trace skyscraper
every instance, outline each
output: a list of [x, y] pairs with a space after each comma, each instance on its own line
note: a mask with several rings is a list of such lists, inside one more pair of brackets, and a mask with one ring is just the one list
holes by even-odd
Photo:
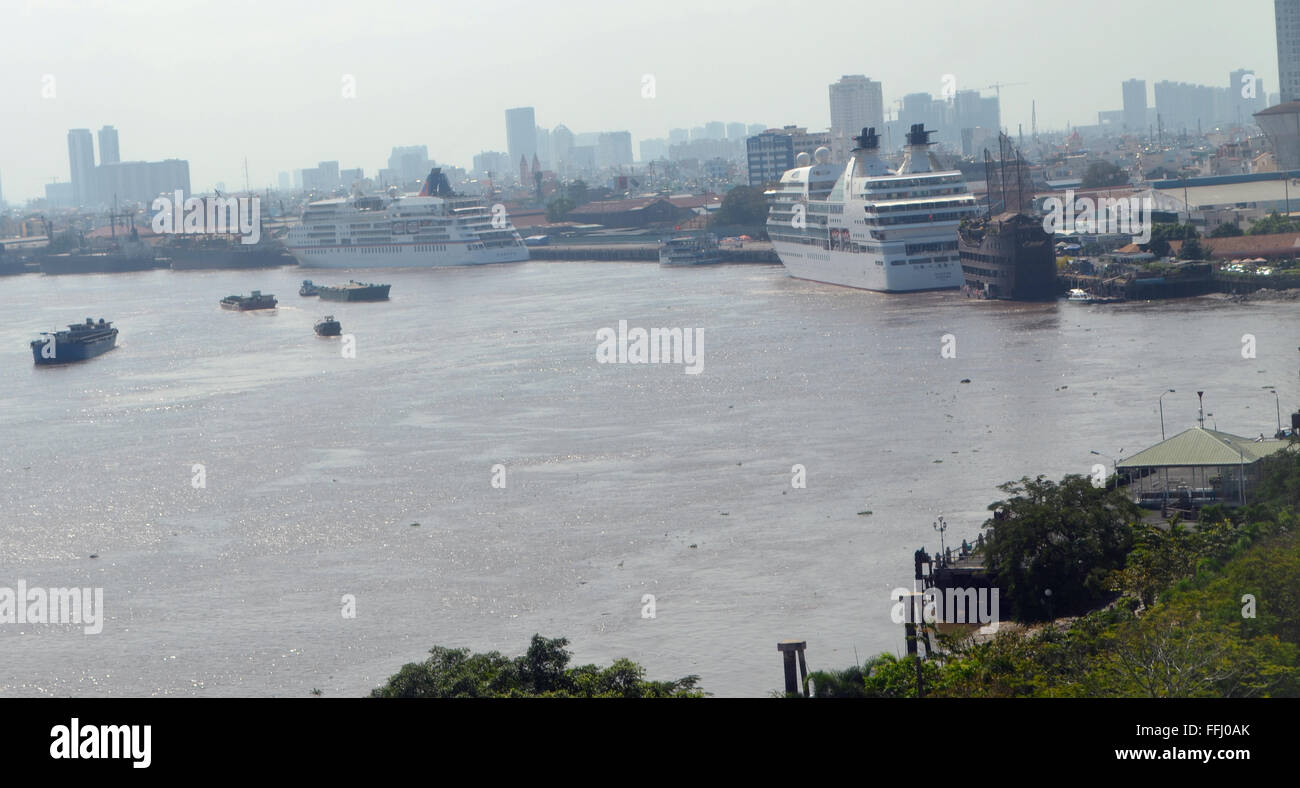
[[70, 178], [73, 190], [73, 200], [78, 205], [88, 205], [95, 199], [94, 176], [95, 159], [93, 145], [93, 138], [89, 129], [73, 129], [68, 132], [68, 145], [70, 165]]
[[832, 136], [841, 136], [849, 137], [859, 134], [863, 128], [870, 127], [882, 130], [884, 121], [882, 83], [869, 79], [862, 75], [847, 75], [829, 86], [829, 92]]
[[120, 156], [117, 130], [112, 126], [106, 125], [99, 130], [98, 134], [99, 154], [100, 164], [112, 164], [120, 162]]
[[1122, 83], [1124, 128], [1127, 132], [1140, 134], [1147, 132], [1147, 89], [1145, 80], [1137, 79], [1131, 79]]
[[1228, 101], [1229, 103], [1227, 119], [1235, 123], [1250, 123], [1253, 114], [1266, 108], [1267, 95], [1263, 81], [1253, 69], [1239, 69], [1229, 73]]
[[1293, 101], [1300, 99], [1300, 0], [1275, 0], [1275, 22], [1278, 62], [1280, 99], [1282, 103]]
[[537, 136], [534, 109], [530, 107], [520, 107], [505, 110], [507, 142], [508, 153], [512, 162], [524, 159], [526, 164], [537, 152]]

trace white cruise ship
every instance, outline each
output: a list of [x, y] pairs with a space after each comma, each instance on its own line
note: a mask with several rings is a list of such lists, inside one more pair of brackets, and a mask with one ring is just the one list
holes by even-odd
[[286, 247], [302, 266], [326, 268], [435, 267], [528, 261], [527, 246], [503, 212], [495, 214], [479, 199], [454, 193], [440, 168], [432, 169], [419, 195], [340, 198], [309, 203], [300, 223], [287, 234]]
[[889, 170], [879, 156], [879, 140], [874, 129], [863, 129], [845, 166], [831, 165], [827, 148], [818, 148], [810, 165], [806, 153], [799, 154], [799, 166], [784, 173], [778, 186], [766, 193], [770, 203], [767, 231], [777, 254], [792, 277], [882, 292], [899, 292], [959, 288], [965, 282], [958, 252], [958, 227], [963, 219], [978, 212], [976, 202], [959, 171], [942, 171], [930, 150], [929, 133], [916, 123], [907, 136], [905, 158], [896, 172]]

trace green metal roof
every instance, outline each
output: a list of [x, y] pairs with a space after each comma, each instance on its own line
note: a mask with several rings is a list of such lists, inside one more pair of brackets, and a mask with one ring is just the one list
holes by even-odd
[[1189, 429], [1117, 463], [1116, 468], [1217, 466], [1236, 465], [1243, 462], [1251, 464], [1286, 447], [1289, 441], [1268, 439], [1262, 441], [1213, 430], [1197, 427]]

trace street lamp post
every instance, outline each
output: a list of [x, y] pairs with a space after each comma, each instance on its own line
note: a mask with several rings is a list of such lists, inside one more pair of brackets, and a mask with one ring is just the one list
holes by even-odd
[[1163, 418], [1163, 404], [1162, 400], [1165, 395], [1169, 393], [1175, 393], [1176, 390], [1170, 389], [1160, 395], [1158, 399], [1160, 410], [1161, 431], [1162, 437], [1162, 441], [1165, 440], [1165, 430]]
[[1277, 415], [1277, 430], [1275, 437], [1279, 439], [1283, 437], [1282, 427], [1280, 417], [1280, 396], [1274, 386], [1264, 386], [1263, 388], [1273, 394], [1275, 398], [1275, 403]]

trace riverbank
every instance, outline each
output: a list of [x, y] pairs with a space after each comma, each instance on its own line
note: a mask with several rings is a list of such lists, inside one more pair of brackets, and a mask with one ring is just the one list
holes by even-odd
[[[618, 244], [553, 244], [529, 248], [530, 258], [537, 260], [585, 260], [659, 262], [659, 244], [622, 243]], [[722, 263], [761, 264], [780, 264], [780, 260], [768, 242], [749, 242], [740, 248], [723, 248], [718, 250]]]

